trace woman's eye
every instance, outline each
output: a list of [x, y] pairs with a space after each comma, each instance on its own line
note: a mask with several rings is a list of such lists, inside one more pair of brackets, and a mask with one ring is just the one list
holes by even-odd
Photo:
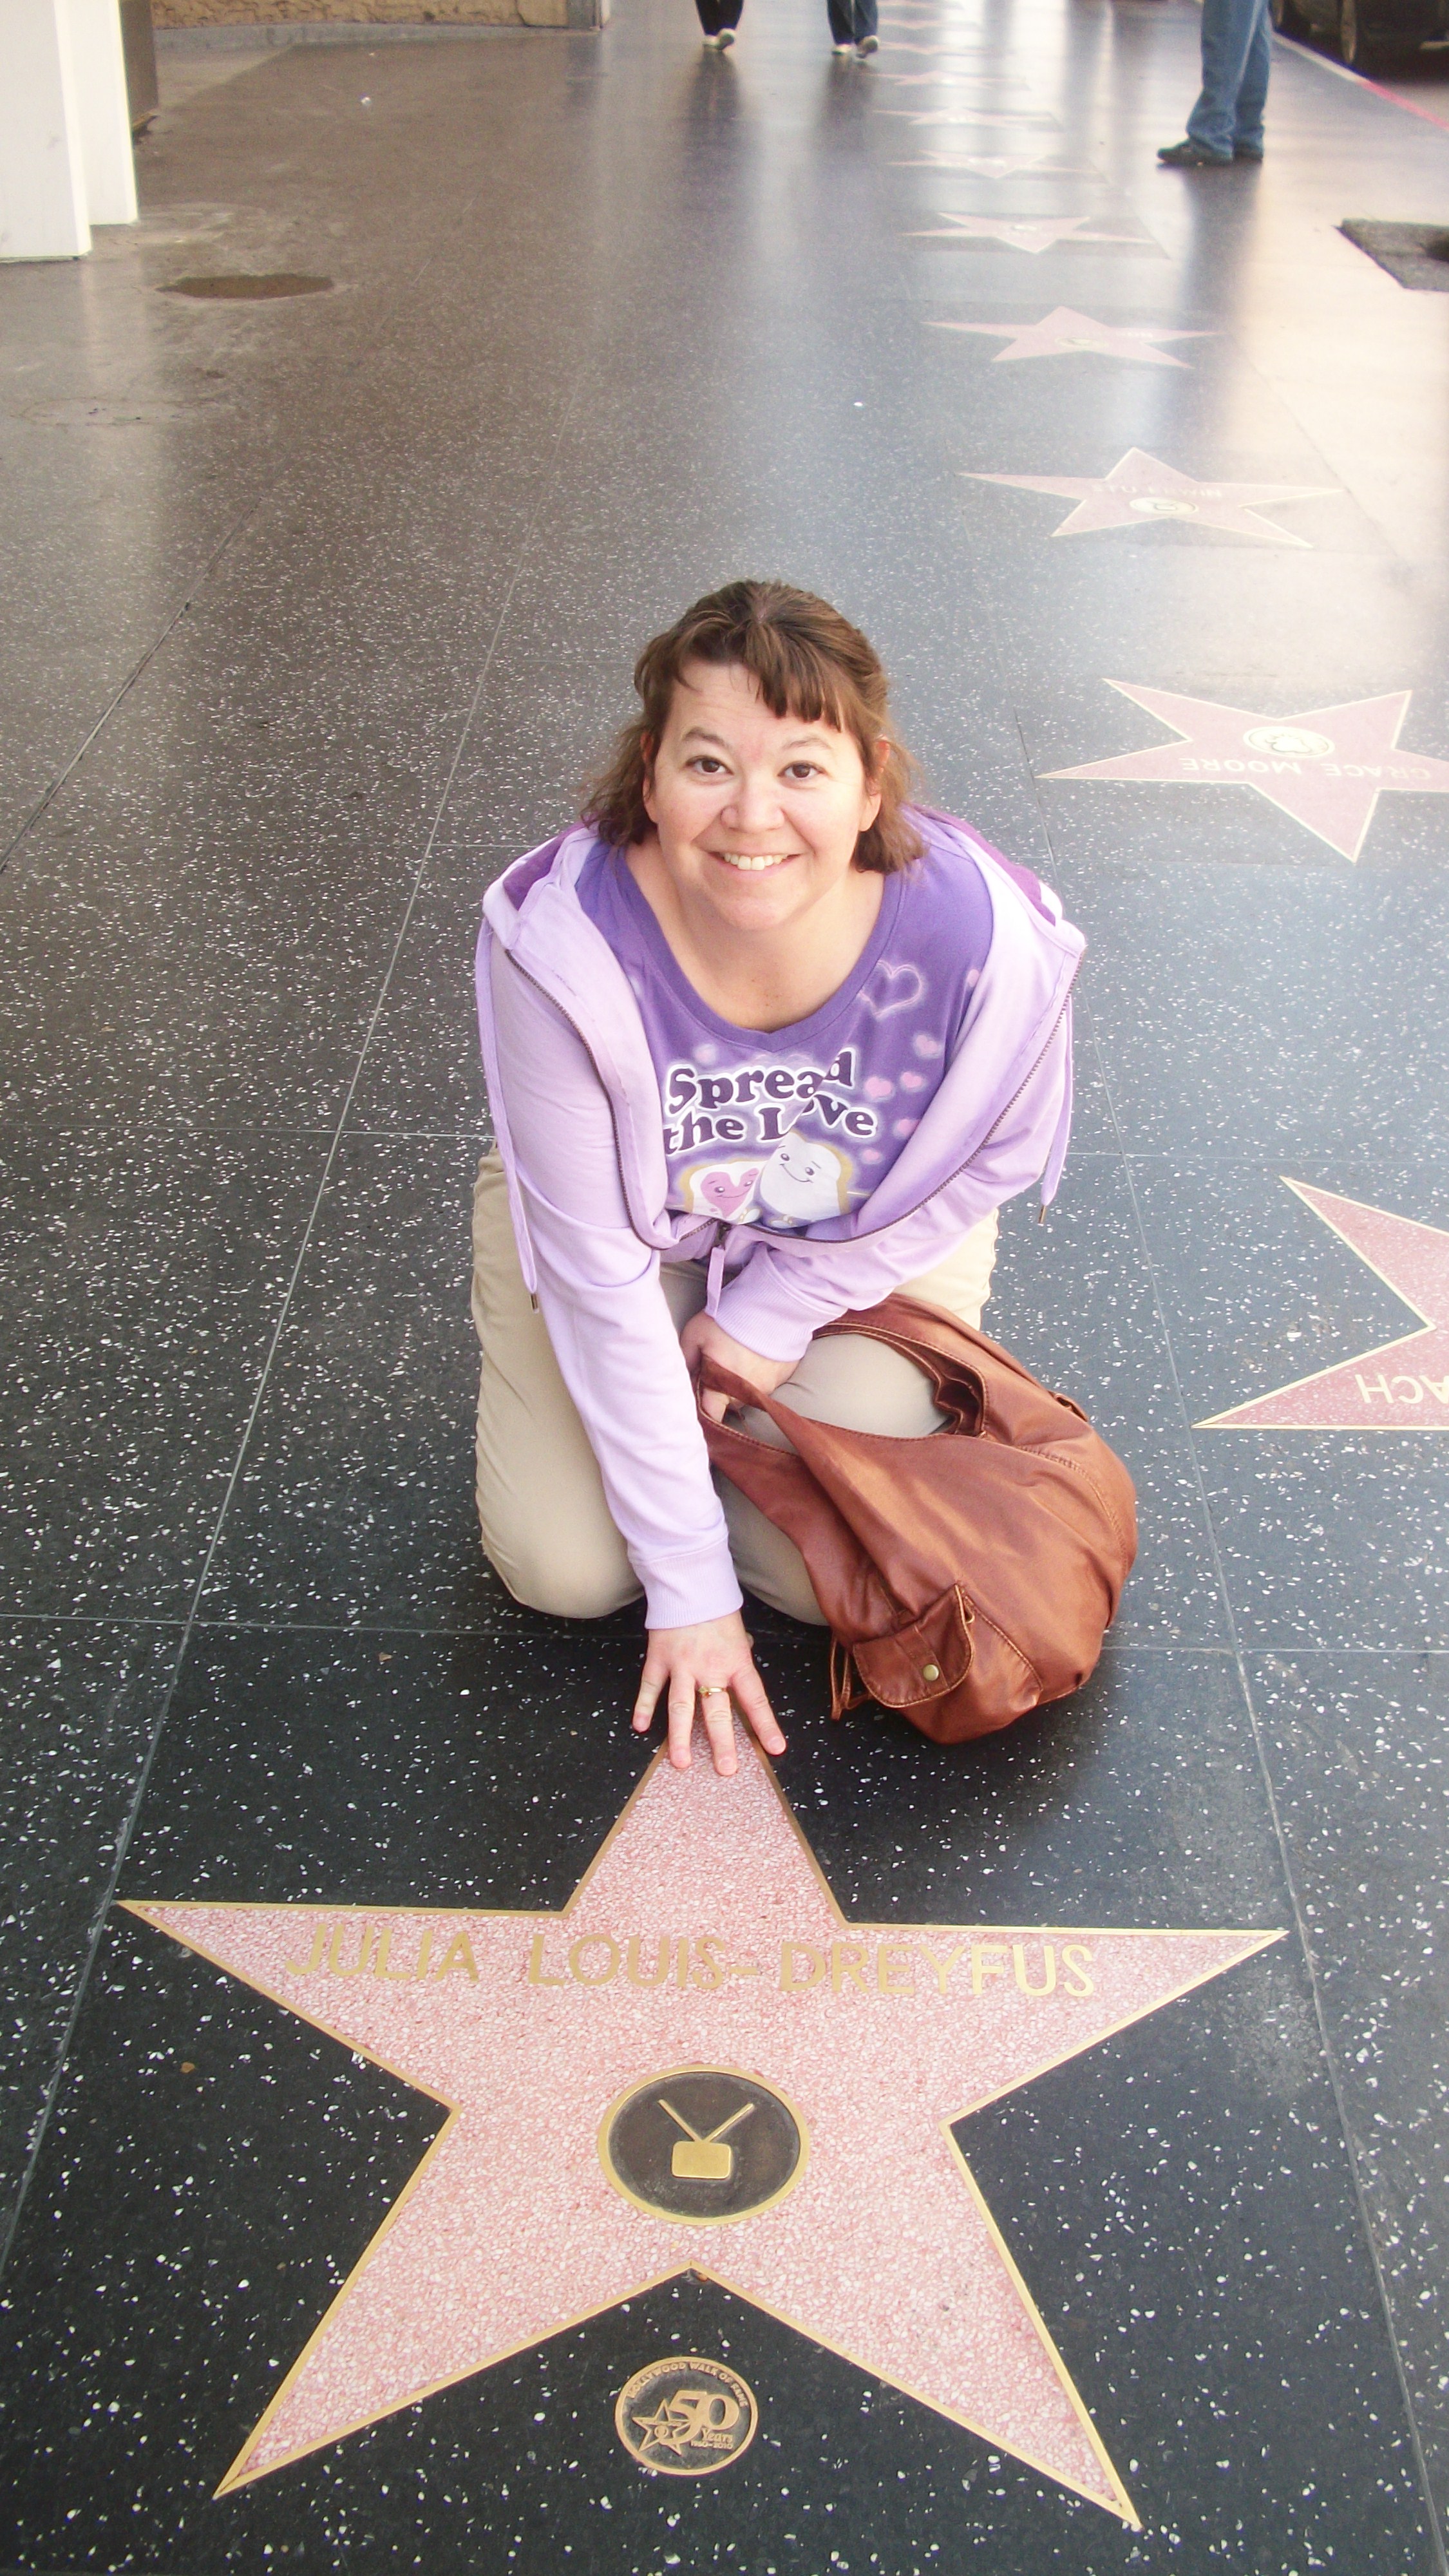
[[818, 765], [804, 761], [788, 764], [785, 775], [793, 779], [799, 780], [821, 775]]
[[725, 764], [709, 756], [699, 756], [690, 764], [700, 775], [713, 776], [723, 774]]

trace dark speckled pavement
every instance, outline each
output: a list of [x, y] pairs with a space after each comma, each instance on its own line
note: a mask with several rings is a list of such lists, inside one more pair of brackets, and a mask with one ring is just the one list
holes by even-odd
[[[1099, 2576], [1445, 2576], [1449, 1671], [1444, 1559], [1449, 1370], [1427, 1325], [1448, 1332], [1446, 305], [1402, 290], [1335, 231], [1343, 216], [1449, 221], [1449, 86], [1424, 66], [1389, 97], [1280, 44], [1262, 169], [1159, 173], [1196, 88], [1197, 17], [1177, 0], [888, 0], [872, 66], [832, 60], [822, 10], [751, 0], [732, 56], [704, 57], [686, 0], [628, 0], [607, 32], [285, 50], [168, 108], [139, 156], [144, 218], [76, 266], [0, 270], [0, 669], [0, 1252], [6, 2220], [2, 2567], [40, 2576], [356, 2571]], [[776, 571], [833, 595], [879, 642], [934, 794], [1054, 880], [1087, 935], [1075, 1152], [1050, 1225], [1009, 1212], [990, 1326], [1090, 1409], [1139, 1481], [1144, 1546], [1100, 1672], [1077, 1702], [949, 1754], [872, 1715], [831, 1728], [817, 1640], [762, 1617], [759, 1649], [791, 1741], [780, 1779], [844, 1912], [877, 1923], [1264, 1929], [1284, 1939], [960, 2122], [955, 2137], [1141, 2527], [693, 2270], [218, 2497], [214, 2491], [439, 2128], [438, 2102], [117, 1903], [560, 1908], [644, 1767], [624, 1724], [638, 1618], [573, 1629], [516, 1610], [480, 1561], [471, 1511], [466, 1201], [486, 1122], [468, 980], [481, 887], [505, 859], [565, 821], [644, 637], [706, 585]], [[670, 2351], [722, 2357], [756, 2393], [760, 2435], [718, 2476], [650, 2476], [618, 2444], [617, 2390]], [[322, 272], [333, 291], [265, 305], [190, 302], [156, 290], [216, 267]], [[1097, 490], [1137, 450], [1125, 503]], [[861, 2199], [908, 2188], [862, 2164]]]

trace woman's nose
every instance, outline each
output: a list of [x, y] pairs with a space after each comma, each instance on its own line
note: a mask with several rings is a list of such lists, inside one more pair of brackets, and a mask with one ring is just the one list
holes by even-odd
[[743, 832], [762, 832], [774, 829], [780, 818], [781, 809], [777, 783], [767, 770], [758, 774], [747, 772], [741, 777], [725, 809], [723, 818]]

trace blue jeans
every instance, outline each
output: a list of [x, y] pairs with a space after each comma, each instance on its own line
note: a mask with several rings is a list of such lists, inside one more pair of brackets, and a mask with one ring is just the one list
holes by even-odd
[[877, 0], [827, 0], [829, 22], [832, 39], [836, 44], [854, 43], [877, 32]]
[[1203, 0], [1201, 39], [1203, 87], [1186, 125], [1188, 137], [1202, 149], [1226, 161], [1236, 146], [1260, 152], [1263, 146], [1263, 113], [1268, 87], [1271, 56], [1271, 27], [1268, 0]]

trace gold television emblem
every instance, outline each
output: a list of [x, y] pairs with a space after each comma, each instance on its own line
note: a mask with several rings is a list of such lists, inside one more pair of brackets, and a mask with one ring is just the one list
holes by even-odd
[[803, 2117], [775, 2086], [752, 2071], [725, 2067], [673, 2065], [634, 2082], [608, 2106], [597, 2134], [598, 2155], [610, 2184], [638, 2208], [667, 2221], [702, 2227], [730, 2226], [771, 2206], [800, 2181], [808, 2163], [809, 2141]]
[[725, 2142], [727, 2133], [749, 2117], [756, 2106], [748, 2102], [706, 2135], [702, 2135], [669, 2101], [661, 2096], [660, 2106], [684, 2133], [672, 2146], [671, 2171], [674, 2178], [729, 2183], [734, 2175], [734, 2149]]

